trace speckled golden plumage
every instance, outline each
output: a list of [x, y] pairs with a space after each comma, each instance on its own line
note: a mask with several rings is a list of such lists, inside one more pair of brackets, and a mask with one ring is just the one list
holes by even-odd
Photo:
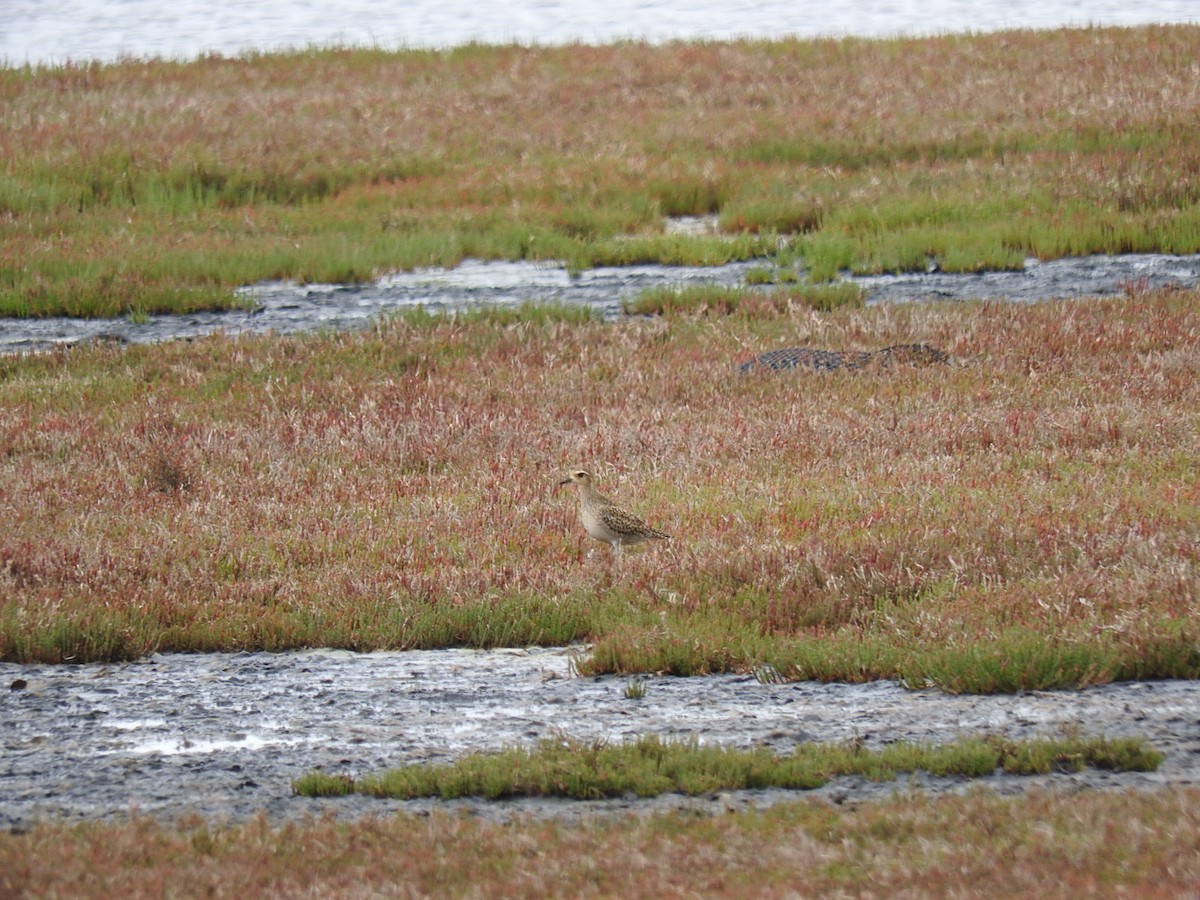
[[620, 548], [650, 540], [668, 540], [671, 536], [649, 526], [641, 519], [618, 506], [595, 489], [593, 476], [585, 470], [575, 470], [559, 484], [573, 483], [577, 486], [580, 500], [580, 518], [586, 532], [593, 538], [610, 544], [619, 552]]

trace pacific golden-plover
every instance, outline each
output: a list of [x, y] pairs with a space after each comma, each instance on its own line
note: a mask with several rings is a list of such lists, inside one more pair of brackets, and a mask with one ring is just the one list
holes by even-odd
[[639, 518], [614, 504], [612, 500], [602, 495], [595, 489], [593, 476], [585, 470], [574, 470], [559, 485], [575, 483], [578, 489], [580, 504], [580, 518], [585, 531], [593, 538], [610, 544], [619, 557], [621, 546], [633, 545], [650, 540], [669, 540], [672, 536], [652, 528]]

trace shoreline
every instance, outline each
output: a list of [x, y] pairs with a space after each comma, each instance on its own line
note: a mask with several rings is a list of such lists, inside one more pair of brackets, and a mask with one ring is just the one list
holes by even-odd
[[[0, 682], [26, 681], [26, 687], [0, 695], [0, 710], [12, 726], [4, 739], [0, 784], [0, 827], [23, 830], [45, 815], [63, 821], [124, 820], [130, 811], [165, 821], [193, 813], [212, 821], [243, 822], [262, 811], [279, 821], [329, 813], [343, 818], [400, 812], [423, 815], [439, 808], [501, 821], [524, 815], [574, 818], [595, 813], [722, 812], [811, 797], [839, 804], [874, 800], [915, 789], [933, 795], [986, 785], [1001, 795], [1033, 789], [1158, 789], [1200, 785], [1200, 721], [1185, 712], [1200, 707], [1200, 682], [1172, 681], [1117, 683], [1071, 691], [1035, 691], [1012, 695], [952, 695], [933, 689], [909, 691], [892, 682], [764, 684], [747, 675], [677, 678], [639, 677], [648, 690], [643, 701], [625, 698], [626, 677], [589, 678], [570, 675], [577, 647], [498, 651], [412, 651], [363, 654], [326, 650], [277, 653], [168, 654], [121, 665], [35, 666], [0, 665]], [[447, 762], [473, 751], [494, 751], [558, 735], [586, 741], [622, 742], [646, 735], [784, 752], [799, 742], [860, 742], [873, 750], [898, 740], [939, 745], [983, 733], [1021, 739], [1077, 733], [1111, 738], [1140, 736], [1168, 756], [1155, 773], [1115, 773], [1091, 769], [1069, 775], [938, 778], [925, 774], [883, 782], [841, 777], [814, 791], [725, 792], [693, 799], [669, 794], [650, 800], [385, 801], [359, 796], [321, 800], [291, 796], [289, 783], [311, 769], [359, 777], [409, 762]]]
[[[455, 269], [433, 269], [393, 274], [366, 285], [303, 285], [280, 283], [245, 287], [239, 292], [254, 302], [248, 310], [108, 319], [0, 319], [0, 353], [24, 353], [68, 347], [88, 342], [147, 343], [178, 339], [193, 339], [213, 334], [277, 334], [365, 328], [382, 317], [420, 307], [437, 312], [463, 311], [486, 305], [515, 306], [525, 303], [570, 303], [592, 309], [603, 318], [619, 317], [623, 304], [647, 289], [702, 284], [744, 286], [747, 273], [764, 269], [761, 262], [753, 261], [710, 267], [643, 266], [587, 270], [574, 277], [560, 264], [467, 261]], [[1146, 290], [1200, 288], [1200, 255], [1128, 254], [1027, 262], [1023, 270], [964, 274], [935, 272], [846, 277], [842, 282], [861, 286], [867, 304], [942, 300], [1031, 302], [1119, 295], [1131, 287]]]

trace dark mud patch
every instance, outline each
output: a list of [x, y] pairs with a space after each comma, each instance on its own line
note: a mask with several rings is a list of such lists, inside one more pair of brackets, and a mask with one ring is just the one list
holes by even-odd
[[[137, 343], [193, 338], [220, 331], [228, 334], [336, 330], [366, 327], [381, 316], [421, 306], [434, 310], [458, 310], [484, 305], [515, 305], [526, 302], [559, 302], [590, 306], [609, 318], [620, 313], [623, 303], [648, 288], [706, 283], [729, 286], [744, 285], [747, 271], [763, 268], [763, 262], [744, 262], [715, 267], [644, 266], [590, 269], [573, 276], [560, 265], [469, 261], [452, 270], [436, 269], [399, 273], [365, 285], [300, 285], [288, 283], [261, 284], [243, 290], [251, 309], [131, 319], [71, 319], [0, 320], [0, 352], [33, 351], [98, 339]], [[1200, 287], [1200, 256], [1130, 255], [1074, 258], [1043, 262], [1028, 260], [1022, 271], [969, 274], [927, 273], [850, 278], [865, 289], [868, 302], [988, 299], [1022, 301], [1118, 295], [1133, 285], [1155, 288], [1173, 285], [1188, 288]]]
[[749, 676], [645, 679], [645, 698], [628, 699], [625, 678], [573, 676], [571, 649], [490, 651], [457, 650], [361, 654], [328, 650], [279, 654], [255, 653], [157, 656], [124, 665], [38, 666], [0, 665], [0, 746], [0, 828], [23, 829], [39, 819], [76, 820], [121, 818], [135, 812], [168, 820], [192, 812], [211, 820], [242, 820], [262, 811], [274, 819], [329, 813], [347, 817], [442, 808], [501, 818], [522, 814], [579, 817], [603, 812], [678, 809], [712, 812], [799, 796], [786, 791], [745, 792], [700, 798], [669, 796], [651, 801], [384, 801], [363, 797], [316, 800], [292, 796], [291, 780], [312, 769], [358, 776], [403, 764], [446, 761], [475, 750], [493, 750], [562, 735], [585, 740], [621, 741], [643, 735], [787, 751], [799, 742], [860, 740], [872, 749], [897, 740], [944, 743], [969, 735], [999, 734], [1017, 738], [1063, 735], [1143, 736], [1167, 755], [1158, 772], [1117, 774], [1097, 771], [1032, 778], [997, 776], [974, 781], [924, 776], [883, 784], [844, 778], [807, 794], [842, 803], [867, 800], [916, 786], [930, 792], [956, 791], [982, 783], [1007, 793], [1036, 785], [1146, 789], [1197, 784], [1200, 777], [1200, 682], [1120, 683], [1078, 691], [1036, 692], [1010, 696], [953, 696], [935, 690], [909, 691], [890, 681], [867, 684], [764, 684]]

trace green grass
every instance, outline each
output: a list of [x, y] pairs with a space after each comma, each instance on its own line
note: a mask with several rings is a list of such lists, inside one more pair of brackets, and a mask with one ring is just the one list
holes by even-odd
[[[1192, 679], [1200, 677], [1200, 637], [1194, 627], [1166, 620], [1130, 645], [1119, 639], [1091, 636], [1059, 637], [1034, 628], [1013, 628], [991, 634], [985, 642], [977, 638], [938, 647], [922, 642], [907, 646], [893, 638], [848, 628], [832, 634], [819, 634], [799, 639], [791, 635], [767, 637], [744, 625], [698, 616], [670, 621], [669, 627], [650, 631], [639, 625], [617, 627], [597, 639], [589, 656], [579, 664], [583, 674], [662, 672], [680, 677], [767, 667], [783, 680], [856, 683], [896, 678], [915, 688], [934, 686], [951, 693], [993, 694], [1033, 690], [1073, 689], [1116, 681], [1139, 680], [1147, 677]], [[765, 614], [747, 621], [765, 621]]]
[[764, 749], [741, 750], [645, 737], [634, 742], [615, 744], [549, 738], [530, 748], [515, 748], [494, 753], [475, 753], [446, 765], [411, 765], [360, 778], [311, 772], [293, 781], [293, 792], [307, 797], [336, 796], [354, 793], [393, 799], [480, 797], [493, 800], [534, 796], [590, 800], [634, 795], [644, 798], [669, 793], [700, 795], [721, 791], [770, 789], [811, 790], [838, 776], [859, 776], [882, 782], [922, 770], [936, 776], [982, 777], [1001, 771], [1015, 776], [1079, 771], [1089, 766], [1117, 771], [1154, 771], [1164, 757], [1140, 739], [1073, 738], [1058, 740], [1012, 741], [995, 737], [966, 739], [939, 747], [899, 742], [874, 751], [855, 745], [799, 744], [791, 754], [778, 755]]
[[[1025, 258], [1140, 251], [1191, 253], [1200, 251], [1199, 127], [1191, 61], [1200, 53], [1200, 27], [1180, 25], [875, 40], [781, 40], [553, 48], [504, 46], [445, 52], [330, 49], [232, 59], [0, 68], [0, 316], [144, 314], [239, 306], [237, 287], [267, 279], [356, 283], [396, 269], [456, 264], [465, 258], [559, 260], [570, 268], [654, 262], [701, 265], [756, 258], [803, 266], [807, 280], [825, 283], [842, 272], [920, 271], [933, 259], [946, 271], [1020, 268]], [[667, 234], [667, 216], [715, 215], [720, 233], [694, 236]]]
[[422, 306], [410, 308], [384, 317], [391, 323], [402, 322], [405, 327], [434, 329], [454, 323], [473, 327], [480, 326], [502, 328], [521, 326], [535, 328], [558, 324], [579, 326], [600, 320], [596, 309], [585, 305], [565, 303], [537, 303], [525, 302], [514, 306], [485, 305], [458, 310], [432, 311]]
[[559, 646], [586, 639], [596, 626], [596, 613], [586, 596], [562, 598], [550, 604], [538, 596], [486, 596], [463, 603], [423, 603], [415, 598], [399, 597], [374, 604], [343, 604], [333, 597], [314, 596], [298, 606], [279, 599], [277, 586], [256, 580], [247, 570], [248, 559], [232, 554], [214, 560], [213, 567], [219, 579], [241, 584], [242, 609], [220, 612], [200, 606], [168, 607], [160, 602], [135, 611], [69, 610], [46, 616], [31, 629], [29, 619], [12, 606], [0, 613], [0, 631], [5, 634], [5, 655], [12, 660], [61, 662], [122, 661], [162, 651], [211, 652], [234, 651], [252, 646], [266, 651], [282, 651], [299, 647], [334, 646], [363, 652], [379, 649], [434, 649], [452, 646], [487, 648], [540, 645]]

